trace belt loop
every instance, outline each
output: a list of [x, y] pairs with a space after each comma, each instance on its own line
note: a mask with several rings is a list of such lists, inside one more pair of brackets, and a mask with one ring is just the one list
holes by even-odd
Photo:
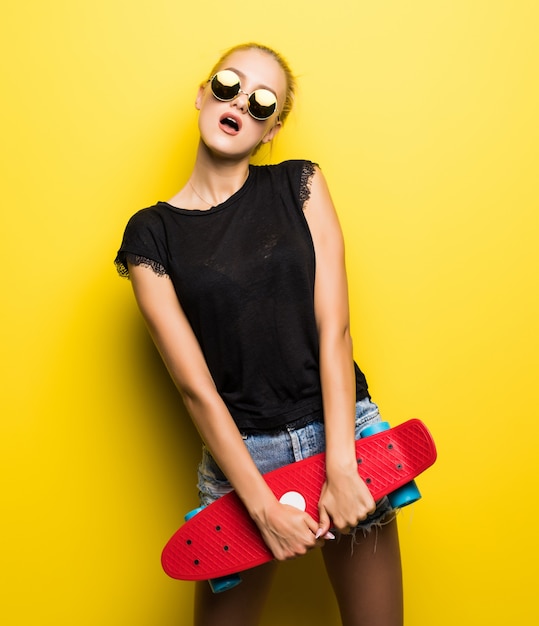
[[303, 460], [303, 456], [301, 447], [300, 440], [296, 431], [293, 427], [286, 427], [292, 444], [292, 448], [294, 456], [295, 461]]

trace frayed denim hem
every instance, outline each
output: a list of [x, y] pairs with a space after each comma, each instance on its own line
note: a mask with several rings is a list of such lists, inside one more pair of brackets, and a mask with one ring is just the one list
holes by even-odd
[[[379, 529], [389, 524], [395, 520], [400, 510], [392, 507], [387, 497], [384, 497], [378, 504], [376, 511], [361, 522], [346, 535], [332, 529], [337, 541], [344, 541], [348, 538], [351, 539], [351, 552], [353, 553], [354, 546], [367, 537], [373, 530], [377, 534]], [[376, 541], [375, 543], [374, 551], [376, 551]]]
[[345, 535], [334, 531], [337, 542], [350, 540], [350, 555], [352, 556], [354, 552], [354, 547], [373, 533], [375, 534], [373, 553], [377, 552], [378, 532], [385, 526], [395, 521], [400, 510], [391, 508], [379, 516], [375, 513]]

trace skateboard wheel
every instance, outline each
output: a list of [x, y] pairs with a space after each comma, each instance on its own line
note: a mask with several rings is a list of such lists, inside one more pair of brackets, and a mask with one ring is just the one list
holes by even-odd
[[[414, 480], [413, 480], [408, 483], [388, 494], [387, 496], [390, 503], [393, 508], [402, 508], [417, 501], [421, 498], [421, 494]], [[388, 422], [380, 422], [371, 425], [362, 430], [360, 434], [360, 438], [364, 438], [390, 429], [390, 426]]]
[[203, 508], [202, 506], [195, 509], [194, 509], [189, 512], [184, 516], [184, 520], [187, 522], [188, 521], [202, 510], [204, 507]]
[[402, 508], [417, 501], [421, 498], [421, 494], [415, 482], [413, 480], [387, 495], [388, 499], [393, 508]]
[[370, 425], [363, 429], [360, 433], [360, 438], [364, 438], [378, 433], [390, 429], [390, 426], [388, 422], [383, 421]]
[[235, 587], [241, 583], [241, 577], [237, 574], [232, 574], [227, 576], [226, 576], [209, 580], [208, 582], [213, 593], [220, 593], [226, 591]]
[[[233, 588], [241, 583], [241, 577], [237, 574], [232, 574], [230, 575], [208, 580], [210, 587], [214, 593], [220, 593]], [[189, 511], [183, 518], [187, 522], [206, 507], [202, 506]]]

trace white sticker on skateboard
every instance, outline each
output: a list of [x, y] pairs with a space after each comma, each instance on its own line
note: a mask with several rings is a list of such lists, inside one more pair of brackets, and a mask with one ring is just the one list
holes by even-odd
[[302, 511], [306, 511], [306, 503], [305, 499], [299, 492], [293, 491], [289, 491], [282, 495], [279, 501], [280, 503], [289, 505], [294, 507]]

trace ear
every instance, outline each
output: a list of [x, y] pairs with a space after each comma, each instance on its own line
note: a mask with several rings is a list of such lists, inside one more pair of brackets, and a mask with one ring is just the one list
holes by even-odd
[[268, 132], [262, 139], [261, 143], [268, 143], [273, 140], [282, 127], [282, 122], [278, 121]]
[[195, 100], [195, 109], [200, 110], [204, 93], [204, 85], [200, 85], [199, 90], [198, 88], [197, 96]]

